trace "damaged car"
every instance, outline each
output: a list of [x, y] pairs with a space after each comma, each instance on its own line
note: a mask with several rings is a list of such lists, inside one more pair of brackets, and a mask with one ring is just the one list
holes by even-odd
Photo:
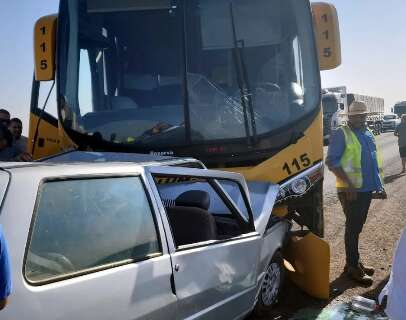
[[137, 162], [73, 163], [41, 163], [23, 164], [3, 163], [0, 175], [0, 195], [3, 202], [0, 213], [0, 221], [8, 241], [12, 267], [13, 293], [8, 306], [2, 313], [2, 319], [170, 319], [240, 319], [253, 311], [262, 312], [269, 310], [277, 300], [285, 274], [281, 252], [292, 225], [289, 221], [272, 215], [272, 210], [279, 192], [279, 186], [268, 183], [258, 183], [251, 188], [240, 174], [198, 168], [199, 163], [182, 160], [153, 160], [143, 158]]

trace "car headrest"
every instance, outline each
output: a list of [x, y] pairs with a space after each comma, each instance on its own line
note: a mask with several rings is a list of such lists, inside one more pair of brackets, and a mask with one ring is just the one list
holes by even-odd
[[202, 209], [204, 210], [208, 210], [210, 206], [210, 197], [208, 193], [204, 191], [198, 190], [191, 190], [183, 193], [177, 197], [175, 201], [177, 207], [178, 206], [193, 207], [197, 207]]

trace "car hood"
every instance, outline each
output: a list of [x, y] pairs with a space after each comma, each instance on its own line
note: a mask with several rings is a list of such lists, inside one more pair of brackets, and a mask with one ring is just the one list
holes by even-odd
[[256, 231], [262, 235], [265, 233], [269, 220], [271, 216], [274, 205], [279, 192], [279, 186], [271, 183], [263, 182], [247, 182], [250, 195], [251, 204], [253, 213]]

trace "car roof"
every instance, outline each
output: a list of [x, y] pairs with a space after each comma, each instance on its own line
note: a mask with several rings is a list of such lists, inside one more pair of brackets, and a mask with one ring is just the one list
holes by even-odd
[[155, 166], [181, 166], [197, 168], [204, 168], [204, 165], [198, 160], [191, 158], [180, 158], [140, 154], [112, 153], [105, 152], [101, 153], [95, 152], [86, 152], [75, 151], [65, 153], [38, 161], [34, 162], [0, 162], [0, 168], [4, 170], [11, 171], [25, 169], [29, 170], [32, 168], [37, 170], [41, 168], [47, 168], [48, 170], [55, 171], [63, 167], [66, 169], [77, 170], [79, 166], [82, 171], [98, 169], [117, 168], [123, 168], [132, 165], [132, 168], [139, 167], [137, 168]]

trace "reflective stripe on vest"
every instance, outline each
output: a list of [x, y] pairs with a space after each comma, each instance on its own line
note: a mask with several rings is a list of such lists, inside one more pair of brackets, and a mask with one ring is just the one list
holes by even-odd
[[[347, 126], [342, 126], [341, 129], [343, 132], [345, 139], [345, 150], [340, 162], [340, 164], [355, 188], [359, 189], [363, 187], [362, 164], [362, 147], [355, 133]], [[380, 176], [382, 187], [384, 183], [383, 177], [382, 162], [382, 158], [378, 147], [375, 142], [376, 147], [377, 159]], [[348, 184], [341, 180], [342, 179], [337, 178], [337, 183], [336, 185], [338, 189], [345, 189], [349, 188]], [[372, 135], [374, 134], [370, 131]]]

